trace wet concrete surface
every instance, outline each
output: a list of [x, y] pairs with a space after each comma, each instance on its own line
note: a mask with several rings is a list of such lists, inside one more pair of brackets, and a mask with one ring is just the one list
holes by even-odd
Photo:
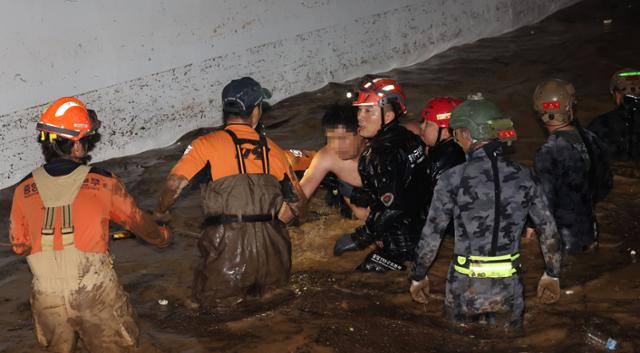
[[[232, 312], [201, 313], [187, 309], [193, 270], [198, 260], [195, 238], [202, 218], [198, 188], [188, 189], [173, 208], [174, 243], [161, 251], [131, 239], [111, 243], [117, 272], [136, 309], [144, 336], [141, 352], [507, 352], [587, 352], [590, 348], [585, 343], [586, 332], [598, 329], [621, 342], [620, 352], [631, 352], [640, 350], [640, 266], [630, 255], [631, 250], [640, 251], [640, 172], [637, 163], [616, 163], [615, 190], [597, 209], [602, 232], [600, 248], [594, 252], [565, 258], [561, 281], [563, 295], [556, 305], [542, 305], [535, 297], [536, 283], [544, 268], [536, 240], [523, 240], [523, 253], [526, 307], [523, 331], [510, 332], [498, 328], [453, 326], [443, 318], [442, 307], [445, 274], [452, 255], [452, 240], [447, 237], [429, 274], [432, 281], [432, 300], [426, 305], [419, 305], [409, 299], [407, 273], [365, 274], [351, 272], [367, 252], [351, 253], [335, 259], [331, 252], [334, 240], [358, 226], [358, 221], [341, 218], [336, 210], [323, 205], [323, 189], [312, 198], [306, 222], [290, 228], [293, 246], [293, 267], [290, 291], [263, 303], [248, 301]], [[499, 37], [457, 47], [418, 65], [388, 72], [406, 88], [411, 119], [417, 119], [425, 100], [436, 95], [464, 96], [470, 92], [481, 91], [514, 119], [520, 138], [513, 147], [513, 158], [530, 165], [536, 149], [546, 138], [531, 109], [530, 98], [537, 81], [553, 75], [575, 83], [579, 104], [578, 118], [584, 125], [596, 116], [613, 108], [608, 91], [609, 76], [620, 67], [637, 66], [640, 55], [640, 4], [636, 1], [605, 2], [589, 0], [564, 10], [541, 22]], [[12, 254], [6, 246], [11, 187], [0, 192], [0, 353], [37, 352], [28, 301], [31, 276], [24, 260]], [[324, 106], [340, 99], [351, 84], [333, 84], [314, 92], [304, 93], [276, 104], [264, 118], [271, 137], [285, 147], [317, 148], [324, 144], [319, 122]], [[171, 147], [99, 163], [121, 177], [142, 208], [153, 209], [161, 183], [190, 140], [204, 131], [195, 131]], [[612, 25], [603, 25], [604, 16], [613, 18]], [[168, 299], [168, 306], [158, 305], [158, 299]]]

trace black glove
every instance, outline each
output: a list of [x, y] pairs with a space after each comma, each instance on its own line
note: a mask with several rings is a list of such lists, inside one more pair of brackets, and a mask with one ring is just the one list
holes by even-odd
[[342, 195], [350, 198], [354, 189], [354, 187], [347, 183], [339, 179], [337, 179], [337, 188], [341, 196]]
[[351, 251], [358, 250], [358, 246], [357, 245], [353, 240], [350, 234], [346, 234], [337, 240], [334, 246], [334, 256], [340, 256], [343, 252], [347, 251]]
[[427, 273], [427, 268], [423, 265], [417, 261], [416, 261], [410, 273], [410, 279], [413, 281], [419, 282], [425, 278]]
[[349, 196], [350, 197], [350, 201], [353, 205], [364, 208], [369, 207], [373, 202], [373, 196], [369, 192], [362, 188], [358, 187], [353, 187]]

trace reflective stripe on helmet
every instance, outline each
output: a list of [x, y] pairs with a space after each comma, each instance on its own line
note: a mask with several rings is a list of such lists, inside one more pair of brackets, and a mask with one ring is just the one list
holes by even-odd
[[67, 135], [73, 137], [77, 136], [81, 133], [80, 132], [63, 128], [47, 124], [37, 123], [36, 128], [37, 130], [41, 130], [43, 131], [56, 133], [62, 135]]

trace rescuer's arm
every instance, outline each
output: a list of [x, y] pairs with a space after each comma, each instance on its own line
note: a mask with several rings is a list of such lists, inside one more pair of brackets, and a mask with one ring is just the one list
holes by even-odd
[[544, 258], [546, 266], [546, 272], [549, 276], [557, 278], [560, 273], [561, 251], [562, 250], [560, 238], [554, 218], [549, 208], [547, 200], [540, 185], [535, 181], [532, 193], [533, 197], [529, 211], [529, 215], [536, 226], [539, 234], [539, 239], [540, 245]]
[[[325, 150], [321, 149], [314, 157], [309, 167], [304, 174], [303, 178], [300, 180], [299, 185], [303, 193], [307, 199], [311, 197], [326, 175], [329, 170], [328, 165], [329, 159]], [[293, 220], [295, 216], [290, 207], [283, 205], [279, 217], [281, 221], [288, 223]]]
[[162, 189], [156, 209], [154, 211], [154, 219], [168, 221], [168, 214], [169, 208], [173, 205], [180, 195], [182, 191], [188, 184], [187, 178], [183, 176], [174, 174], [169, 174]]
[[134, 199], [126, 190], [124, 185], [116, 178], [112, 187], [111, 204], [111, 208], [109, 216], [111, 220], [121, 225], [132, 232], [138, 237], [148, 243], [159, 247], [163, 247], [169, 245], [169, 233], [166, 227], [159, 227], [151, 216], [137, 207]]
[[540, 190], [545, 195], [549, 210], [553, 213], [555, 209], [555, 202], [556, 190], [555, 186], [558, 180], [562, 180], [556, 175], [557, 165], [553, 152], [549, 146], [543, 145], [536, 154], [534, 158], [534, 169], [536, 176], [539, 180]]
[[292, 168], [291, 169], [290, 165], [282, 181], [280, 182], [284, 201], [283, 205], [279, 211], [278, 218], [282, 221], [286, 223], [285, 213], [290, 212], [295, 217], [299, 217], [302, 213], [307, 199], [303, 190]]
[[17, 193], [21, 191], [17, 187], [13, 199], [10, 217], [10, 229], [9, 233], [13, 251], [17, 254], [25, 256], [29, 255], [31, 251], [31, 239], [22, 206], [22, 201]]
[[157, 221], [168, 222], [170, 219], [169, 209], [173, 205], [180, 195], [182, 191], [188, 184], [190, 179], [194, 177], [199, 172], [208, 165], [208, 161], [204, 156], [202, 152], [203, 148], [199, 139], [196, 139], [189, 145], [181, 158], [173, 168], [167, 178], [161, 191], [158, 203], [154, 211], [154, 219]]
[[388, 151], [371, 157], [370, 163], [373, 169], [377, 171], [376, 181], [377, 185], [376, 190], [364, 190], [371, 193], [370, 195], [371, 199], [370, 210], [364, 227], [357, 229], [353, 237], [359, 239], [361, 248], [371, 242], [378, 239], [393, 227], [397, 226], [397, 218], [405, 214], [399, 211], [405, 206], [404, 194], [402, 191], [411, 174], [411, 165], [406, 154], [401, 151]]
[[453, 214], [454, 200], [454, 193], [457, 188], [450, 182], [452, 174], [448, 172], [436, 185], [433, 197], [426, 222], [422, 230], [422, 233], [416, 249], [416, 258], [414, 266], [410, 276], [413, 281], [420, 281], [425, 278], [428, 270], [435, 259], [442, 240], [442, 236], [446, 230]]

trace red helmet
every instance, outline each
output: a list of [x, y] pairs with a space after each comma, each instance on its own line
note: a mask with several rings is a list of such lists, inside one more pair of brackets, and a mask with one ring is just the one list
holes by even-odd
[[64, 97], [57, 100], [47, 107], [41, 116], [37, 124], [36, 129], [41, 132], [41, 139], [44, 140], [44, 133], [50, 133], [50, 139], [54, 139], [58, 135], [64, 138], [77, 141], [88, 135], [95, 133], [101, 124], [95, 115], [89, 113], [84, 103], [73, 97]]
[[464, 101], [462, 100], [449, 97], [436, 97], [427, 101], [425, 108], [422, 110], [421, 115], [425, 121], [431, 121], [441, 128], [449, 128], [452, 110]]
[[381, 107], [394, 101], [398, 103], [403, 113], [407, 112], [405, 103], [406, 97], [400, 85], [395, 80], [388, 78], [370, 78], [362, 81], [355, 90], [358, 92], [357, 98], [353, 104], [355, 106], [363, 106], [368, 105]]

